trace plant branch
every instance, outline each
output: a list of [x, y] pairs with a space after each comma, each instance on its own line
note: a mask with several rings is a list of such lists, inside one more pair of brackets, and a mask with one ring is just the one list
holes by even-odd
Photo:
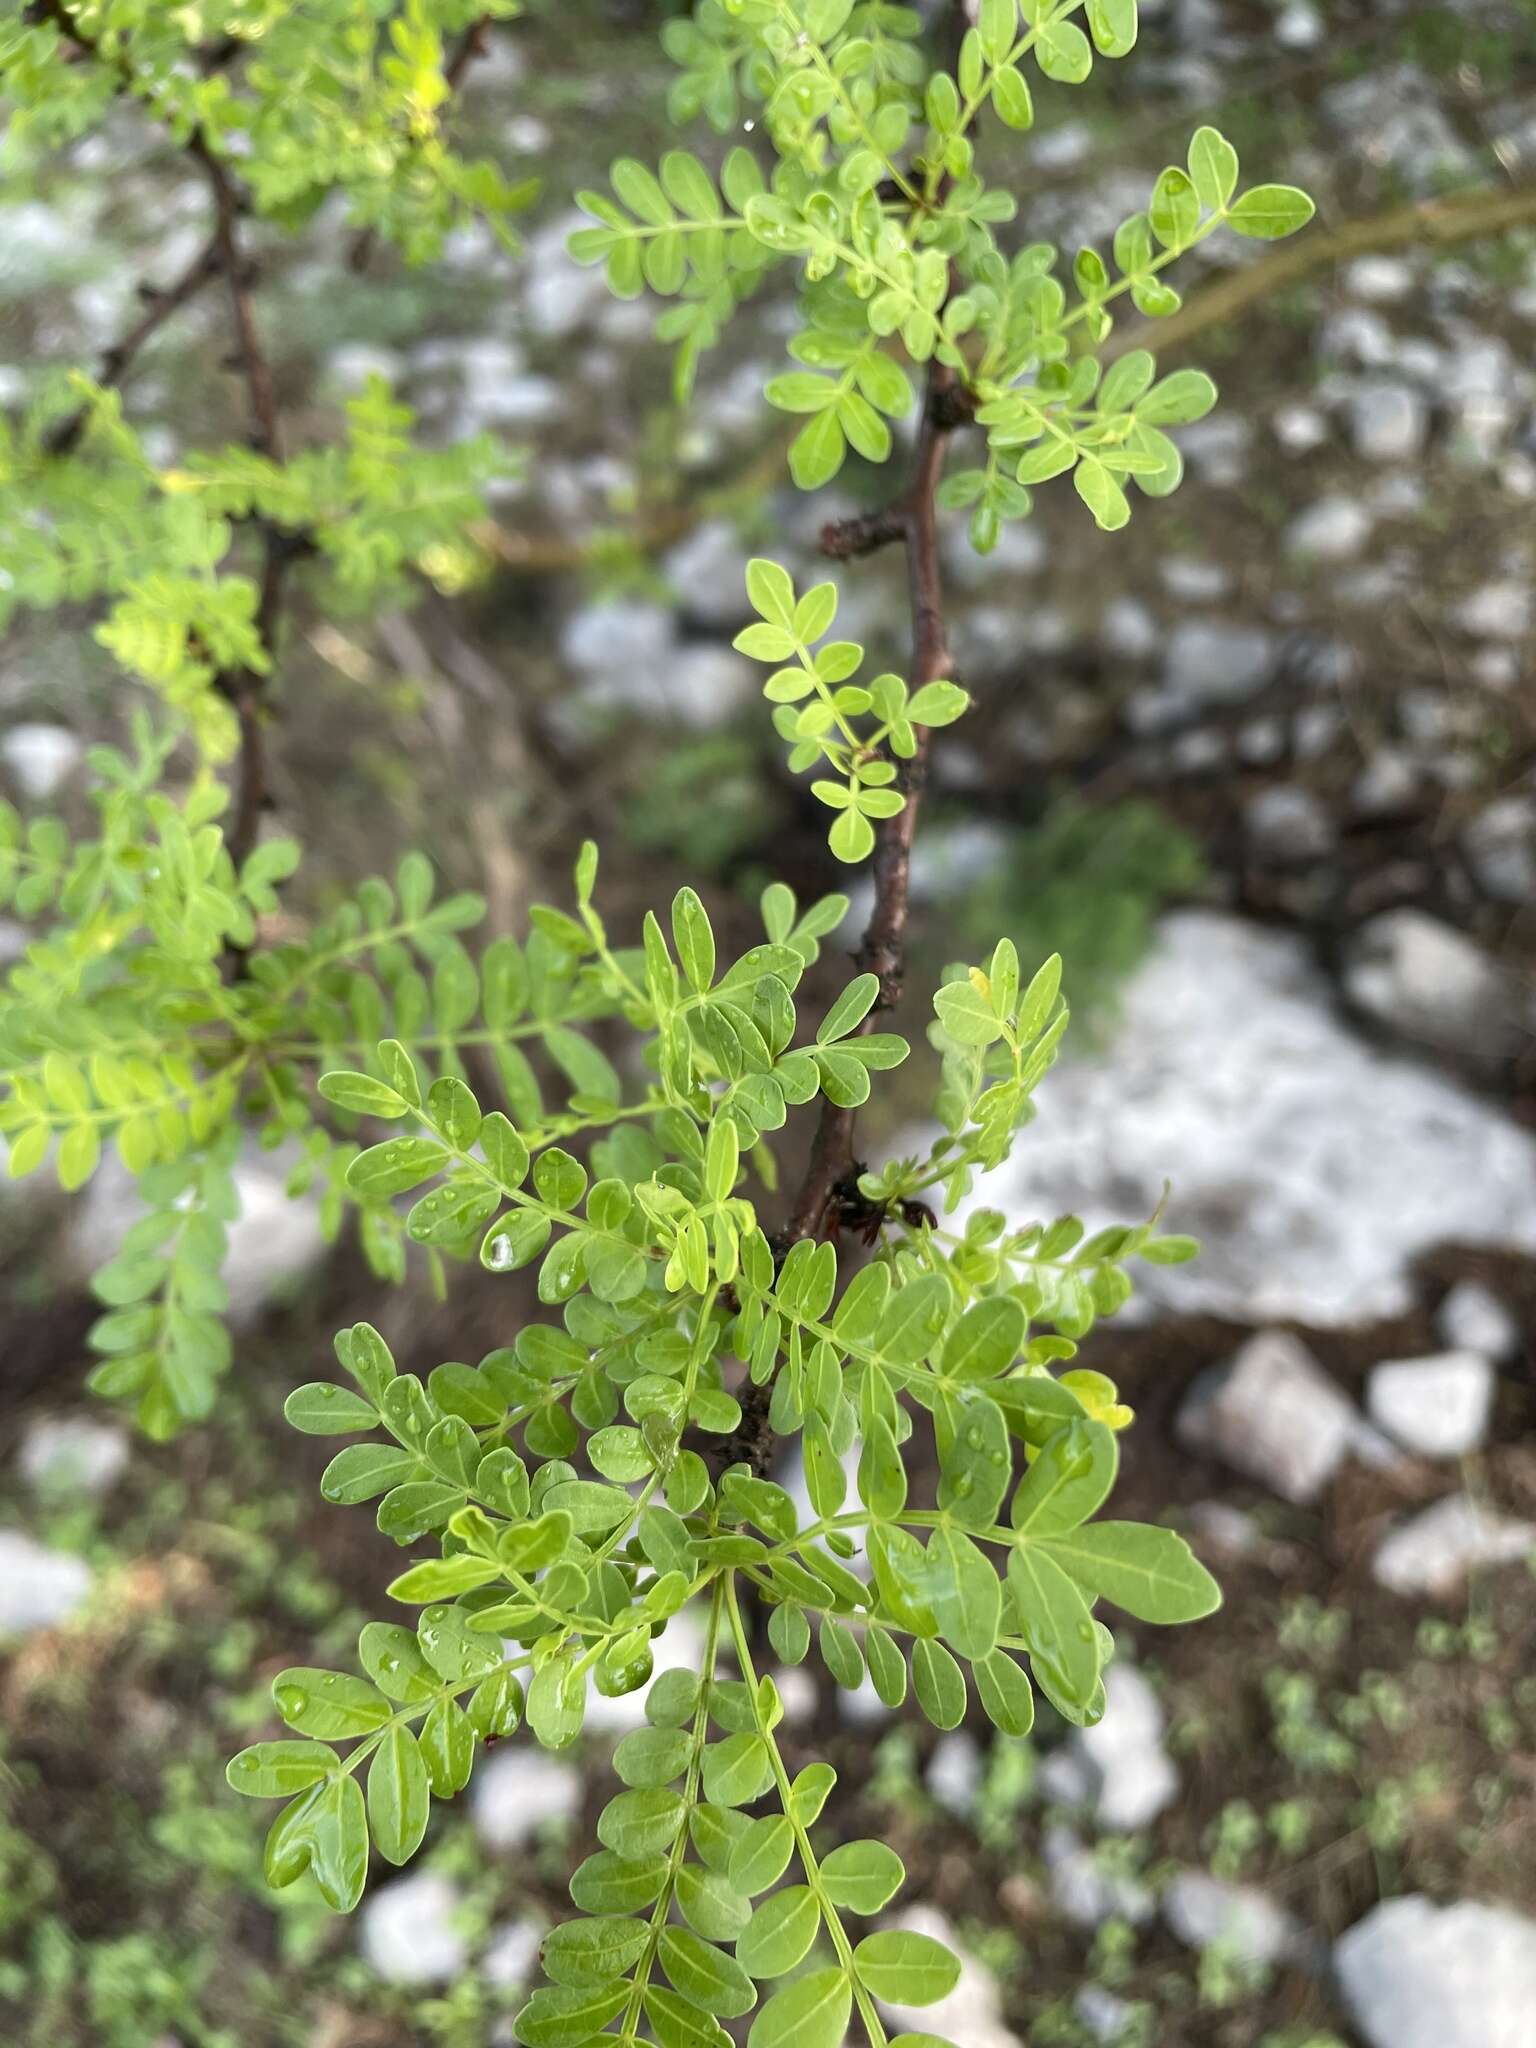
[[[473, 63], [488, 54], [492, 15], [483, 15], [471, 23], [463, 32], [443, 71], [443, 78], [450, 97], [457, 92]], [[377, 248], [378, 230], [370, 226], [359, 233], [353, 243], [348, 259], [348, 267], [356, 274], [366, 270]]]
[[[929, 363], [923, 414], [909, 487], [899, 502], [883, 512], [828, 528], [822, 537], [824, 550], [842, 560], [898, 539], [905, 548], [912, 624], [912, 652], [909, 681], [913, 691], [946, 675], [949, 659], [939, 562], [937, 493], [956, 412], [952, 400], [957, 373], [935, 360]], [[878, 1015], [897, 1006], [902, 992], [910, 898], [910, 856], [926, 774], [929, 737], [927, 728], [917, 727], [915, 756], [899, 765], [897, 784], [905, 799], [901, 812], [879, 825], [872, 864], [875, 900], [854, 964], [878, 977], [881, 993], [861, 1028], [871, 1030]], [[807, 1167], [783, 1234], [785, 1242], [825, 1234], [838, 1188], [852, 1171], [855, 1112], [824, 1097]]]
[[[119, 387], [140, 350], [176, 312], [195, 299], [221, 269], [223, 259], [217, 235], [211, 239], [177, 278], [163, 288], [140, 286], [140, 293], [147, 307], [138, 320], [103, 353], [95, 382], [107, 389]], [[74, 451], [89, 416], [89, 406], [82, 406], [51, 429], [45, 443], [48, 452], [59, 457]]]

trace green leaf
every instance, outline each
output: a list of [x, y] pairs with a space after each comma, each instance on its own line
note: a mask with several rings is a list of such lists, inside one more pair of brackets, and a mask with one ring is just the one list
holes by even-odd
[[1158, 176], [1147, 211], [1147, 216], [1154, 235], [1165, 248], [1179, 250], [1189, 245], [1199, 225], [1200, 206], [1191, 177], [1181, 167], [1169, 166]]
[[1179, 1535], [1158, 1526], [1124, 1522], [1100, 1522], [1050, 1541], [1050, 1553], [1081, 1586], [1146, 1622], [1169, 1624], [1196, 1621], [1214, 1612], [1221, 1603], [1220, 1587]]
[[1103, 531], [1115, 531], [1124, 527], [1130, 519], [1130, 507], [1124, 491], [1107, 468], [1100, 462], [1085, 457], [1077, 466], [1073, 479], [1077, 493]]
[[947, 983], [934, 994], [934, 1008], [946, 1033], [959, 1044], [980, 1047], [994, 1043], [1003, 1033], [1003, 1022], [995, 1014], [985, 995], [967, 978]]
[[1007, 58], [1016, 38], [1018, 25], [1018, 0], [982, 0], [976, 19], [981, 49], [990, 66], [998, 66]]
[[986, 1656], [995, 1646], [1001, 1620], [1002, 1589], [998, 1574], [984, 1553], [964, 1532], [946, 1525], [934, 1531], [927, 1548], [929, 1596], [943, 1635], [956, 1651], [969, 1660]]
[[1092, 69], [1092, 47], [1080, 28], [1070, 20], [1058, 19], [1041, 30], [1035, 48], [1035, 58], [1043, 74], [1054, 81], [1069, 84], [1080, 84], [1088, 78]]
[[1137, 42], [1138, 16], [1137, 0], [1087, 0], [1086, 15], [1094, 44], [1105, 57], [1113, 59], [1127, 55]]
[[827, 1044], [848, 1036], [855, 1030], [877, 1001], [880, 991], [878, 976], [867, 972], [855, 978], [835, 1001], [816, 1032], [816, 1043]]
[[716, 958], [715, 940], [709, 919], [701, 900], [693, 889], [685, 887], [678, 891], [672, 906], [672, 931], [678, 959], [691, 986], [699, 993], [708, 990], [713, 982]]
[[749, 602], [762, 618], [771, 624], [786, 628], [792, 625], [795, 607], [795, 595], [793, 581], [788, 571], [770, 559], [755, 556], [746, 565], [746, 585]]
[[395, 1089], [363, 1073], [343, 1070], [323, 1074], [317, 1083], [319, 1092], [326, 1100], [349, 1112], [393, 1120], [406, 1114], [410, 1105]]
[[842, 2048], [852, 2008], [852, 1991], [841, 1967], [824, 1967], [808, 1972], [772, 1996], [757, 2014], [748, 2037], [748, 2048]]
[[1202, 125], [1195, 132], [1189, 144], [1188, 159], [1189, 174], [1200, 203], [1210, 211], [1220, 211], [1226, 206], [1236, 187], [1239, 170], [1238, 153], [1222, 134], [1212, 126]]
[[1228, 224], [1239, 234], [1257, 239], [1279, 239], [1297, 231], [1313, 218], [1316, 206], [1304, 191], [1289, 185], [1270, 184], [1254, 187], [1240, 196], [1227, 213]]
[[1058, 1535], [1076, 1528], [1098, 1510], [1113, 1486], [1118, 1464], [1118, 1449], [1113, 1432], [1099, 1422], [1080, 1419], [1050, 1439], [1039, 1452], [1015, 1494], [1011, 1516], [1013, 1528], [1029, 1538]]
[[662, 1931], [657, 1955], [672, 1985], [686, 1999], [701, 2010], [723, 2018], [738, 2017], [752, 2010], [757, 1998], [751, 1979], [737, 1961], [689, 1930], [670, 1925]]
[[758, 1907], [736, 1945], [736, 1958], [751, 1976], [760, 1980], [783, 1975], [796, 1968], [812, 1948], [821, 1924], [820, 1908], [812, 1891], [804, 1884], [777, 1890]]
[[1004, 1734], [1020, 1738], [1030, 1733], [1034, 1720], [1033, 1694], [1027, 1676], [1008, 1651], [998, 1648], [973, 1664], [972, 1670], [978, 1696], [988, 1717]]
[[1028, 84], [1022, 72], [1015, 67], [1009, 66], [998, 71], [993, 85], [993, 104], [1002, 122], [1014, 131], [1026, 131], [1033, 126], [1033, 104]]
[[372, 1403], [333, 1383], [309, 1383], [294, 1390], [285, 1400], [283, 1413], [290, 1425], [303, 1433], [318, 1436], [347, 1434], [378, 1427], [379, 1417]]
[[867, 818], [858, 811], [852, 808], [841, 811], [828, 833], [828, 845], [838, 859], [851, 864], [867, 858], [875, 845], [875, 833]]
[[1100, 1647], [1087, 1602], [1079, 1589], [1046, 1546], [1028, 1542], [1014, 1549], [1009, 1555], [1008, 1576], [1017, 1612], [1018, 1632], [1026, 1644], [1037, 1679], [1054, 1703], [1079, 1720], [1089, 1707], [1099, 1680]]
[[584, 1988], [602, 1986], [632, 1968], [646, 1948], [647, 1929], [639, 1919], [601, 1916], [567, 1921], [554, 1928], [546, 1937], [539, 1956], [546, 1974], [555, 1984]]
[[353, 1159], [346, 1171], [346, 1183], [353, 1191], [369, 1202], [378, 1202], [413, 1188], [451, 1163], [451, 1157], [439, 1143], [422, 1137], [400, 1137], [366, 1150]]
[[374, 1686], [354, 1676], [297, 1666], [281, 1672], [272, 1682], [272, 1701], [284, 1723], [302, 1734], [328, 1739], [364, 1736], [378, 1730], [391, 1719], [393, 1710], [389, 1701]]
[[597, 1822], [598, 1841], [628, 1861], [642, 1862], [671, 1848], [688, 1810], [681, 1795], [666, 1784], [626, 1790], [608, 1802]]
[[733, 1887], [745, 1897], [755, 1897], [776, 1883], [786, 1869], [794, 1849], [794, 1834], [788, 1819], [781, 1813], [751, 1821], [731, 1851], [727, 1874]]
[[942, 1371], [950, 1377], [969, 1381], [991, 1380], [1006, 1371], [1014, 1362], [1024, 1342], [1027, 1325], [1023, 1307], [1010, 1295], [988, 1297], [969, 1306], [946, 1340], [942, 1356]]
[[865, 1937], [854, 1950], [854, 1964], [861, 1981], [872, 1994], [887, 2004], [924, 2005], [938, 2002], [953, 1991], [960, 1978], [960, 1962], [943, 1944], [932, 1937], [906, 1929], [886, 1929]]
[[964, 1678], [956, 1661], [941, 1644], [921, 1638], [914, 1644], [912, 1652], [912, 1676], [914, 1693], [925, 1717], [936, 1726], [946, 1730], [958, 1727], [965, 1716], [966, 1690]]
[[332, 1779], [323, 1787], [305, 1818], [304, 1829], [310, 1848], [309, 1867], [327, 1904], [337, 1911], [350, 1912], [360, 1899], [366, 1879], [368, 1856], [368, 1827], [363, 1791], [354, 1776], [344, 1775]]
[[333, 1749], [318, 1741], [269, 1741], [250, 1746], [229, 1760], [225, 1777], [233, 1790], [248, 1797], [288, 1797], [325, 1778], [338, 1768], [339, 1761]]
[[405, 1725], [397, 1723], [387, 1729], [369, 1767], [367, 1790], [367, 1811], [374, 1842], [387, 1861], [398, 1866], [408, 1861], [425, 1836], [429, 1816], [430, 1798], [428, 1775], [414, 1734]]
[[1217, 390], [1213, 381], [1206, 373], [1196, 370], [1180, 370], [1172, 373], [1159, 382], [1136, 404], [1135, 412], [1138, 423], [1158, 426], [1190, 422], [1204, 417], [1216, 403]]
[[810, 491], [831, 481], [840, 471], [846, 455], [846, 443], [843, 429], [835, 409], [822, 411], [810, 420], [794, 439], [789, 450], [789, 461], [793, 479], [800, 489]]
[[405, 1603], [427, 1603], [447, 1599], [479, 1587], [501, 1577], [501, 1569], [497, 1562], [465, 1554], [425, 1561], [409, 1569], [392, 1581], [387, 1590], [390, 1597]]
[[907, 1874], [900, 1857], [886, 1843], [861, 1839], [838, 1846], [822, 1859], [820, 1869], [823, 1888], [834, 1905], [868, 1918], [881, 1911], [897, 1893]]

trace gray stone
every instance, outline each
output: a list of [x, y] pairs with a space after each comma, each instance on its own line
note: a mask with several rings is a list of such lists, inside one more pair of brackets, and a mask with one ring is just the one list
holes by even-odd
[[468, 1945], [456, 1923], [463, 1903], [456, 1886], [438, 1872], [423, 1870], [393, 1880], [370, 1893], [361, 1910], [358, 1935], [361, 1954], [378, 1975], [392, 1984], [419, 1986], [445, 1983], [459, 1976], [468, 1965]]
[[1370, 756], [1351, 788], [1350, 801], [1356, 816], [1371, 820], [1392, 815], [1410, 807], [1419, 791], [1420, 777], [1412, 756], [1402, 748], [1382, 747]]
[[1240, 701], [1263, 687], [1273, 671], [1274, 639], [1263, 627], [1185, 619], [1169, 635], [1165, 660], [1165, 683], [1172, 693], [1200, 703]]
[[1219, 488], [1231, 488], [1242, 482], [1249, 468], [1247, 459], [1252, 437], [1252, 426], [1242, 415], [1230, 412], [1215, 414], [1181, 429], [1179, 436], [1180, 449], [1193, 469], [1204, 482]]
[[1328, 438], [1328, 424], [1322, 414], [1314, 407], [1297, 404], [1288, 404], [1279, 408], [1273, 417], [1272, 426], [1277, 439], [1286, 451], [1295, 454], [1304, 454], [1322, 445]]
[[1502, 902], [1523, 905], [1536, 896], [1536, 803], [1529, 794], [1513, 793], [1487, 803], [1471, 820], [1462, 834], [1462, 845], [1472, 871], [1487, 894]]
[[1301, 1504], [1315, 1500], [1359, 1440], [1361, 1424], [1354, 1407], [1298, 1339], [1280, 1330], [1257, 1332], [1226, 1365], [1201, 1374], [1186, 1397], [1177, 1419], [1178, 1437], [1190, 1447], [1208, 1453], [1286, 1499]]
[[1379, 315], [1356, 306], [1341, 309], [1326, 320], [1319, 330], [1317, 340], [1318, 353], [1326, 361], [1354, 362], [1369, 367], [1385, 367], [1394, 360], [1395, 348], [1391, 326]]
[[1487, 1287], [1477, 1281], [1462, 1281], [1453, 1286], [1442, 1302], [1437, 1315], [1437, 1328], [1444, 1341], [1453, 1348], [1476, 1352], [1499, 1363], [1513, 1356], [1521, 1345], [1521, 1326], [1505, 1303]]
[[664, 575], [676, 593], [683, 614], [700, 625], [722, 631], [739, 626], [752, 616], [745, 589], [745, 568], [749, 553], [731, 522], [715, 518], [702, 523], [667, 554], [662, 565]]
[[1369, 2048], [1530, 2048], [1536, 2003], [1536, 1922], [1508, 1907], [1466, 1900], [1442, 1908], [1421, 1895], [1386, 1900], [1350, 1929], [1335, 1946], [1333, 1967], [1346, 2004]]
[[1213, 603], [1228, 593], [1232, 580], [1230, 574], [1220, 563], [1192, 556], [1167, 557], [1159, 566], [1162, 583], [1172, 596], [1189, 603]]
[[22, 1531], [0, 1530], [0, 1640], [13, 1636], [23, 1636], [61, 1624], [78, 1611], [90, 1593], [94, 1577], [88, 1564], [82, 1558], [42, 1547]]
[[1455, 613], [1456, 623], [1472, 637], [1513, 641], [1523, 639], [1531, 629], [1533, 616], [1531, 587], [1526, 583], [1506, 579], [1482, 585], [1457, 607]]
[[1128, 660], [1144, 660], [1156, 651], [1160, 638], [1159, 628], [1151, 612], [1138, 600], [1128, 597], [1117, 597], [1104, 607], [1101, 617], [1101, 629], [1106, 646], [1113, 652]]
[[1427, 431], [1428, 413], [1424, 397], [1414, 386], [1394, 381], [1372, 381], [1360, 387], [1351, 404], [1351, 423], [1354, 446], [1361, 456], [1370, 461], [1406, 461], [1421, 452]]
[[1146, 1826], [1179, 1795], [1179, 1773], [1163, 1745], [1164, 1713], [1149, 1682], [1132, 1666], [1115, 1662], [1104, 1673], [1107, 1704], [1102, 1720], [1093, 1727], [1074, 1729], [1068, 1745], [1086, 1768], [1094, 1817], [1100, 1827], [1110, 1832], [1131, 1832]]
[[1373, 1421], [1411, 1451], [1432, 1458], [1455, 1458], [1470, 1452], [1484, 1442], [1494, 1393], [1495, 1371], [1488, 1359], [1470, 1351], [1449, 1351], [1414, 1359], [1385, 1361], [1373, 1368], [1367, 1386], [1367, 1409]]
[[1070, 1828], [1055, 1826], [1047, 1830], [1041, 1847], [1053, 1900], [1060, 1911], [1073, 1925], [1091, 1930], [1114, 1918], [1141, 1926], [1151, 1919], [1156, 1907], [1150, 1890], [1136, 1879], [1106, 1869], [1102, 1859]]
[[572, 1766], [560, 1762], [535, 1747], [502, 1747], [480, 1764], [472, 1779], [471, 1806], [475, 1830], [486, 1847], [499, 1853], [523, 1847], [548, 1827], [562, 1827], [579, 1813], [582, 1795], [580, 1776]]
[[24, 798], [43, 803], [54, 795], [80, 756], [83, 744], [73, 732], [54, 723], [23, 722], [12, 725], [0, 740], [0, 755]]
[[884, 1924], [919, 1933], [944, 1943], [961, 1961], [961, 1975], [953, 1991], [935, 2003], [918, 2008], [879, 2003], [895, 2029], [930, 2032], [965, 2044], [965, 2048], [1023, 2048], [1019, 2038], [1003, 2021], [1001, 1991], [991, 1971], [964, 1950], [946, 1916], [930, 1906], [917, 1903], [893, 1917]]
[[1372, 518], [1367, 508], [1357, 500], [1334, 493], [1316, 502], [1292, 521], [1286, 532], [1285, 545], [1294, 554], [1325, 562], [1352, 560], [1359, 553], [1372, 529]]
[[1226, 1883], [1199, 1869], [1184, 1869], [1171, 1880], [1161, 1897], [1162, 1917], [1178, 1940], [1198, 1951], [1216, 1948], [1236, 1962], [1253, 1967], [1271, 1967], [1298, 1949], [1302, 1933], [1294, 1918], [1258, 1887]]
[[538, 1923], [526, 1919], [503, 1924], [492, 1930], [479, 1962], [479, 1970], [489, 1983], [504, 1988], [516, 1988], [537, 1977], [539, 1952], [545, 1929]]
[[1344, 985], [1353, 1003], [1394, 1032], [1412, 1040], [1494, 1058], [1514, 1052], [1524, 1042], [1525, 1030], [1510, 979], [1469, 937], [1416, 908], [1402, 907], [1371, 918], [1350, 938], [1344, 962]]
[[1120, 990], [1119, 1023], [1100, 1048], [1069, 1054], [1040, 1085], [1038, 1118], [1008, 1163], [979, 1179], [972, 1200], [1023, 1220], [1072, 1211], [1094, 1229], [1151, 1214], [1172, 1180], [1169, 1226], [1201, 1237], [1202, 1257], [1186, 1266], [1138, 1269], [1137, 1293], [1156, 1306], [1253, 1322], [1303, 1318], [1314, 1326], [1344, 1326], [1404, 1312], [1416, 1299], [1407, 1269], [1425, 1249], [1446, 1239], [1536, 1251], [1536, 1141], [1498, 1109], [1424, 1064], [1370, 1047], [1339, 1017], [1333, 991], [1305, 942], [1219, 913], [1181, 910], [1161, 921], [1155, 950]]
[[1324, 24], [1318, 11], [1306, 0], [1288, 0], [1275, 22], [1274, 31], [1275, 40], [1282, 48], [1299, 50], [1312, 49], [1320, 43], [1324, 34]]
[[961, 1730], [944, 1736], [936, 1746], [925, 1773], [927, 1788], [937, 1802], [956, 1815], [967, 1818], [973, 1811], [984, 1779], [984, 1759], [974, 1739]]
[[1083, 1985], [1074, 1996], [1073, 2011], [1078, 2022], [1105, 2048], [1115, 2048], [1115, 2044], [1121, 2041], [1137, 2012], [1134, 2004], [1099, 1984], [1090, 1982]]
[[1244, 808], [1244, 830], [1255, 852], [1279, 863], [1299, 863], [1317, 859], [1332, 851], [1336, 835], [1329, 810], [1311, 790], [1294, 784], [1278, 784], [1257, 793]]
[[1439, 1596], [1455, 1592], [1472, 1570], [1525, 1558], [1536, 1546], [1536, 1525], [1500, 1517], [1463, 1495], [1452, 1495], [1394, 1528], [1379, 1545], [1371, 1568], [1378, 1583], [1404, 1596]]
[[1408, 297], [1416, 285], [1413, 267], [1403, 260], [1383, 255], [1366, 255], [1353, 260], [1343, 272], [1344, 289], [1354, 298], [1371, 303], [1394, 303]]
[[548, 340], [564, 340], [598, 317], [606, 308], [609, 296], [602, 265], [584, 268], [575, 264], [566, 251], [566, 241], [572, 230], [593, 225], [586, 215], [571, 211], [531, 237], [527, 243], [523, 282], [519, 298], [521, 316], [530, 331]]
[[27, 1425], [17, 1457], [19, 1472], [31, 1486], [44, 1495], [97, 1499], [112, 1488], [129, 1461], [127, 1434], [119, 1427], [83, 1416], [42, 1417]]

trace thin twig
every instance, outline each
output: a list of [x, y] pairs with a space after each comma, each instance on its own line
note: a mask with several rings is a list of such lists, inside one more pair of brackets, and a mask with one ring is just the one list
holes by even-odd
[[[223, 261], [217, 236], [204, 247], [180, 275], [164, 288], [141, 287], [146, 309], [137, 322], [104, 352], [95, 380], [99, 386], [109, 389], [119, 387], [140, 350], [175, 313], [192, 301], [219, 272]], [[90, 407], [82, 406], [51, 429], [44, 444], [51, 455], [66, 455], [75, 448], [89, 418]]]
[[[900, 502], [882, 513], [830, 527], [822, 538], [825, 551], [841, 559], [899, 539], [905, 548], [912, 622], [911, 687], [915, 690], [948, 674], [949, 658], [940, 573], [937, 493], [956, 410], [950, 399], [957, 379], [953, 370], [933, 360], [929, 366], [923, 415], [909, 487]], [[917, 727], [914, 758], [898, 765], [897, 785], [905, 798], [901, 812], [879, 825], [872, 865], [875, 900], [854, 964], [878, 977], [880, 993], [862, 1028], [869, 1031], [879, 1014], [899, 1004], [903, 983], [910, 898], [910, 853], [927, 769], [928, 733]], [[784, 1242], [824, 1234], [838, 1189], [853, 1169], [854, 1112], [824, 1097], [807, 1167], [783, 1233]]]

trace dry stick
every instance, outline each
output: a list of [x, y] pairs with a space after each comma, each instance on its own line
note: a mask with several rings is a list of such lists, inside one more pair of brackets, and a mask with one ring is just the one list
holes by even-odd
[[[952, 401], [956, 372], [935, 360], [930, 363], [912, 481], [899, 504], [871, 517], [830, 525], [822, 535], [822, 550], [836, 559], [848, 559], [899, 539], [905, 547], [912, 621], [911, 687], [914, 691], [947, 675], [949, 659], [940, 580], [937, 495], [950, 430], [957, 416]], [[879, 994], [861, 1029], [870, 1030], [878, 1014], [894, 1008], [901, 998], [908, 922], [911, 848], [927, 767], [928, 731], [918, 727], [914, 757], [898, 767], [897, 785], [905, 799], [901, 812], [879, 825], [872, 865], [875, 901], [855, 963], [878, 978]], [[823, 1235], [838, 1188], [853, 1165], [854, 1112], [824, 1098], [807, 1168], [784, 1231], [784, 1242]]]
[[[236, 345], [235, 356], [246, 386], [251, 416], [250, 446], [273, 462], [282, 461], [282, 442], [271, 371], [256, 327], [251, 274], [239, 243], [241, 197], [226, 168], [199, 136], [188, 146], [209, 180], [216, 211], [215, 241], [228, 287]], [[220, 672], [214, 684], [233, 706], [239, 727], [234, 816], [225, 842], [238, 871], [256, 844], [267, 785], [265, 749], [259, 705], [264, 679], [261, 671], [248, 667]], [[299, 549], [293, 538], [262, 522], [263, 568], [255, 623], [258, 639], [270, 663], [275, 651], [288, 569]]]
[[[147, 308], [138, 321], [104, 352], [95, 382], [106, 389], [120, 386], [139, 351], [176, 312], [192, 301], [219, 272], [223, 260], [216, 236], [172, 283], [163, 288], [140, 287]], [[58, 456], [68, 454], [76, 447], [90, 414], [89, 406], [83, 406], [54, 426], [46, 437], [47, 453]]]

